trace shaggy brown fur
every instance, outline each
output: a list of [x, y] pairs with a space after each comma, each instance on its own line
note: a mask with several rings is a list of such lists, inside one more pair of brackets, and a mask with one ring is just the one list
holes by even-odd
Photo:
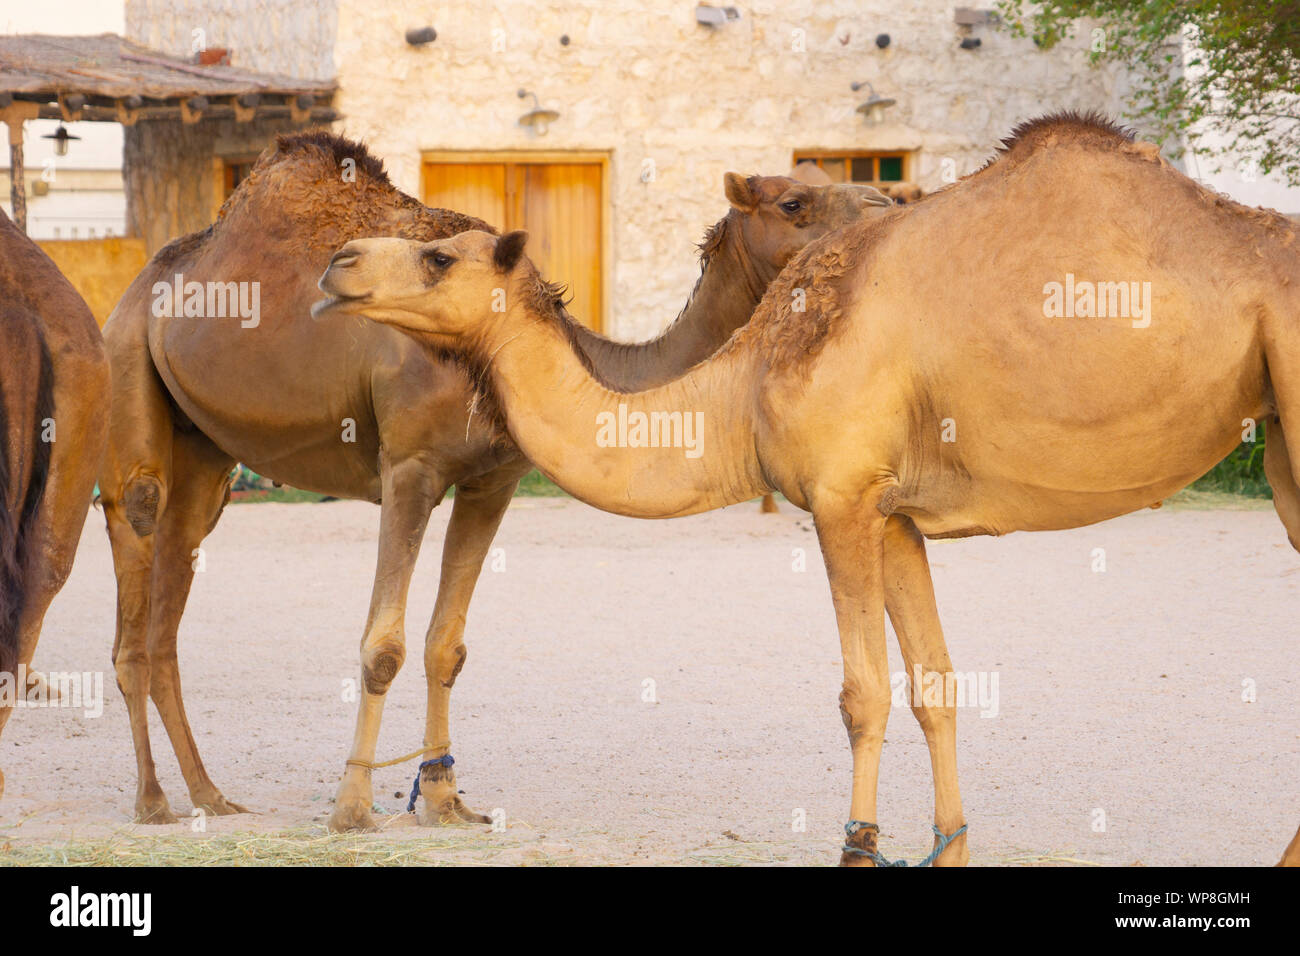
[[[426, 206], [397, 189], [390, 180], [381, 161], [369, 153], [363, 144], [320, 130], [278, 135], [275, 145], [261, 155], [247, 178], [223, 205], [211, 230], [245, 228], [254, 216], [269, 224], [292, 217], [295, 240], [305, 240], [311, 248], [334, 249], [358, 235], [396, 234], [423, 242], [472, 229], [496, 233], [495, 227], [479, 219], [449, 210]], [[304, 235], [302, 224], [311, 224]], [[349, 159], [355, 166], [344, 168]]]

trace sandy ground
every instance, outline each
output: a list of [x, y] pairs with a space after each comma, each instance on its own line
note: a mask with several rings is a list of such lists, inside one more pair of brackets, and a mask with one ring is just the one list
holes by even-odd
[[[837, 707], [841, 668], [829, 594], [809, 518], [784, 504], [780, 517], [758, 515], [755, 504], [670, 523], [615, 518], [563, 499], [517, 499], [496, 542], [505, 568], [484, 573], [469, 620], [469, 657], [453, 696], [453, 751], [466, 801], [478, 810], [501, 810], [510, 827], [424, 830], [399, 814], [388, 832], [414, 839], [462, 837], [447, 858], [462, 862], [552, 863], [835, 862], [848, 800], [850, 758]], [[1271, 511], [1162, 509], [1071, 532], [933, 542], [929, 550], [955, 668], [998, 676], [997, 716], [967, 706], [959, 716], [960, 768], [974, 863], [1089, 861], [1104, 864], [1272, 864], [1300, 823], [1300, 651], [1297, 647], [1300, 565]], [[227, 795], [259, 813], [211, 820], [208, 836], [322, 825], [327, 816], [355, 717], [343, 687], [354, 678], [375, 553], [378, 509], [363, 503], [231, 506], [211, 538], [181, 632], [181, 660], [190, 717], [209, 771]], [[130, 823], [136, 779], [125, 710], [109, 668], [115, 589], [101, 514], [91, 514], [74, 574], [51, 611], [36, 663], [47, 670], [105, 670], [105, 713], [95, 720], [68, 709], [23, 710], [11, 720], [0, 746], [9, 789], [0, 807], [0, 844], [24, 845], [128, 833], [188, 835], [191, 826], [138, 827]], [[914, 859], [928, 851], [932, 800], [927, 750], [909, 710], [895, 709], [884, 754], [879, 792], [884, 852]], [[424, 681], [417, 648], [390, 691], [380, 757], [404, 754], [422, 741]], [[450, 507], [435, 511], [412, 592], [407, 631], [421, 642], [435, 595], [438, 550]], [[415, 764], [376, 771], [376, 802], [389, 814], [403, 809]], [[156, 714], [153, 747], [174, 810], [188, 812], [189, 800]], [[1096, 548], [1105, 548], [1105, 573], [1092, 570]]]

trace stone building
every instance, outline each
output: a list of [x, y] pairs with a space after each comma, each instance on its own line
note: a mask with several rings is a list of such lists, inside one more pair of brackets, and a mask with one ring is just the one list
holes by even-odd
[[[617, 338], [649, 337], [677, 314], [698, 273], [693, 244], [726, 210], [721, 184], [724, 171], [782, 173], [809, 157], [834, 177], [871, 182], [910, 178], [929, 190], [977, 168], [1018, 121], [1064, 107], [1121, 114], [1128, 77], [1121, 71], [1087, 63], [1088, 32], [1047, 52], [1009, 34], [990, 10], [959, 8], [950, 0], [780, 0], [712, 7], [682, 0], [646, 4], [622, 0], [323, 0], [241, 0], [221, 5], [201, 0], [126, 0], [126, 37], [148, 48], [184, 55], [198, 42], [229, 49], [238, 67], [335, 83], [336, 130], [364, 140], [385, 162], [397, 186], [433, 205], [450, 205], [508, 228], [527, 227], [534, 235], [532, 252], [549, 277], [570, 284], [575, 314]], [[148, 156], [150, 182], [176, 181], [196, 194], [179, 204], [189, 210], [167, 228], [205, 226], [222, 186], [209, 174], [213, 157], [236, 170], [268, 142], [273, 129], [248, 126], [204, 127], [204, 142], [165, 140], [162, 129], [141, 124], [127, 132], [126, 169]]]

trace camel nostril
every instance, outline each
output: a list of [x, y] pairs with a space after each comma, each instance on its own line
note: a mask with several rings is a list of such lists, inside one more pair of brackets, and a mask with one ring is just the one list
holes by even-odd
[[332, 257], [328, 268], [344, 268], [353, 265], [359, 258], [359, 254], [353, 251], [341, 250]]

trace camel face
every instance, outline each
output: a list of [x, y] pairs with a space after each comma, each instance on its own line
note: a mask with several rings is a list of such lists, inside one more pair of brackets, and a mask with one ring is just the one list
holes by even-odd
[[329, 297], [314, 304], [311, 312], [316, 319], [328, 315], [362, 315], [369, 319], [434, 338], [455, 337], [480, 325], [488, 316], [506, 312], [510, 274], [520, 260], [527, 235], [518, 231], [499, 238], [484, 232], [468, 231], [447, 239], [424, 243], [401, 238], [374, 238], [349, 241], [335, 255], [317, 285]]
[[887, 211], [893, 205], [887, 196], [870, 186], [841, 184], [815, 185], [782, 176], [743, 176], [735, 172], [724, 175], [724, 186], [727, 199], [740, 216], [744, 244], [766, 282], [774, 278], [805, 245], [868, 214]]
[[904, 181], [891, 184], [886, 189], [886, 193], [898, 206], [916, 202], [923, 197], [924, 193], [919, 186], [914, 183]]

